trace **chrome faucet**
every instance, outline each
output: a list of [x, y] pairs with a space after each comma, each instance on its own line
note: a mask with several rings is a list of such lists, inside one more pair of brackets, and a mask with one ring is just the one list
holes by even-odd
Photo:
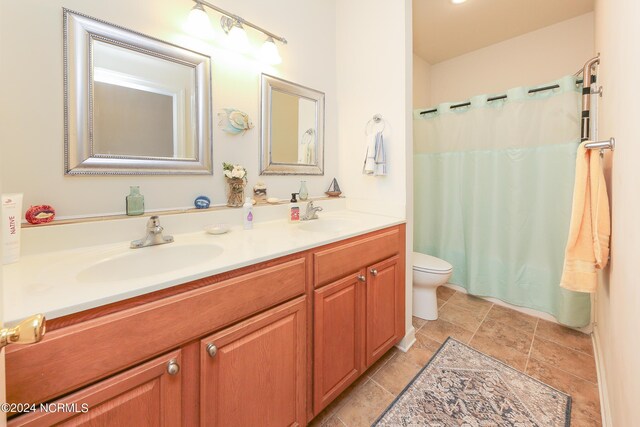
[[148, 221], [146, 227], [147, 234], [144, 238], [132, 241], [130, 247], [134, 249], [144, 247], [164, 244], [173, 242], [174, 240], [173, 236], [162, 236], [163, 228], [160, 224], [159, 217], [157, 216], [151, 216]]
[[313, 203], [313, 201], [309, 201], [307, 204], [305, 213], [299, 218], [303, 221], [318, 219], [317, 212], [321, 211], [324, 209], [321, 207], [315, 207]]

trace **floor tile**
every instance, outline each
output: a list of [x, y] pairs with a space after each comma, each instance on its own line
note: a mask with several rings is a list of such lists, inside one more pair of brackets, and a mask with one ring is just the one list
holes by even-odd
[[346, 425], [335, 415], [330, 418], [323, 424], [322, 423], [322, 427], [346, 427]]
[[420, 318], [415, 316], [413, 316], [412, 319], [412, 323], [416, 331], [417, 331], [423, 326], [426, 321], [426, 320]]
[[447, 300], [441, 299], [442, 298], [437, 298], [437, 304], [439, 309], [446, 304]]
[[594, 358], [584, 353], [573, 350], [550, 341], [545, 340], [535, 336], [531, 352], [531, 357], [574, 375], [594, 383], [597, 383], [597, 378]]
[[454, 294], [456, 293], [456, 291], [450, 288], [448, 288], [443, 286], [439, 286], [441, 287], [438, 287], [436, 292], [437, 294], [437, 298], [446, 301]]
[[317, 427], [325, 423], [354, 395], [355, 391], [365, 384], [370, 378], [368, 375], [363, 375], [350, 385], [337, 397], [315, 417], [309, 425]]
[[572, 411], [584, 418], [600, 419], [600, 409], [599, 394], [597, 385], [577, 377], [531, 357], [528, 363], [526, 373], [531, 376], [559, 390], [571, 395], [573, 402]]
[[403, 352], [395, 347], [393, 347], [373, 364], [365, 373], [365, 375], [370, 377], [372, 376], [389, 361], [394, 357]]
[[600, 419], [594, 419], [585, 417], [579, 413], [574, 412], [572, 406], [571, 421], [571, 426], [580, 427], [601, 427], [602, 425]]
[[337, 412], [337, 416], [349, 427], [370, 426], [394, 399], [394, 396], [370, 378], [365, 384], [354, 392], [352, 398], [347, 401]]
[[492, 320], [485, 320], [476, 333], [477, 336], [482, 336], [490, 339], [497, 343], [514, 349], [526, 355], [529, 353], [534, 334], [513, 328], [505, 324]]
[[471, 341], [469, 345], [478, 350], [501, 361], [506, 364], [520, 371], [525, 371], [528, 355], [510, 347], [500, 344], [494, 339], [476, 334]]
[[543, 320], [540, 320], [536, 334], [545, 339], [562, 345], [566, 347], [586, 353], [593, 356], [593, 346], [591, 336], [589, 335], [561, 325]]
[[468, 343], [472, 336], [473, 332], [441, 319], [434, 321], [428, 321], [417, 334], [422, 334], [431, 339], [439, 343], [442, 343], [450, 336], [464, 343]]
[[414, 377], [420, 370], [423, 365], [416, 364], [414, 359], [407, 354], [401, 354], [394, 358], [374, 375], [372, 379], [396, 397]]
[[483, 317], [488, 312], [493, 304], [489, 301], [460, 292], [454, 293], [447, 302], [447, 305], [454, 304], [460, 307], [474, 312], [482, 315]]
[[510, 326], [514, 328], [533, 333], [538, 322], [538, 318], [521, 313], [515, 310], [504, 307], [494, 304], [489, 311], [487, 315], [487, 319], [490, 319], [502, 324]]
[[481, 312], [469, 310], [466, 309], [453, 303], [447, 303], [439, 312], [439, 317], [444, 320], [462, 327], [467, 330], [474, 331], [480, 326], [484, 318], [485, 314]]

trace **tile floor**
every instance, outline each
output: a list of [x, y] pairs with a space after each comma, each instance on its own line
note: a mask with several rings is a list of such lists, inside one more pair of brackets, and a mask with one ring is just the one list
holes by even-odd
[[601, 426], [600, 409], [595, 363], [591, 339], [588, 335], [443, 287], [438, 288], [439, 320], [427, 321], [413, 317], [417, 342], [406, 354], [394, 348], [386, 354], [312, 421], [310, 426], [343, 427], [369, 426], [393, 400], [426, 363], [447, 337], [451, 336], [532, 376], [572, 396], [572, 427]]

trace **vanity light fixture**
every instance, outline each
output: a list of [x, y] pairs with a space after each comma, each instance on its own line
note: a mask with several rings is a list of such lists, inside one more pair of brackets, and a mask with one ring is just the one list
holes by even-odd
[[467, 1], [465, 0], [451, 0], [451, 3], [454, 4], [461, 4]]
[[203, 7], [201, 3], [196, 3], [191, 10], [188, 16], [187, 21], [187, 25], [191, 33], [198, 37], [205, 38], [213, 38], [214, 33], [212, 25], [206, 12]]
[[244, 19], [206, 1], [200, 0], [193, 0], [196, 4], [191, 10], [188, 20], [188, 24], [194, 34], [210, 38], [213, 31], [210, 20], [203, 6], [205, 6], [214, 10], [223, 15], [220, 20], [220, 24], [222, 28], [227, 35], [229, 44], [233, 49], [243, 52], [247, 51], [249, 46], [248, 38], [243, 26], [250, 27], [266, 35], [267, 38], [262, 47], [259, 55], [262, 60], [271, 64], [277, 64], [282, 61], [275, 43], [276, 40], [284, 44], [288, 44], [285, 38], [272, 33]]
[[249, 42], [248, 37], [240, 21], [235, 20], [226, 16], [222, 16], [220, 20], [221, 27], [228, 37], [228, 42], [231, 48], [240, 52], [246, 52], [249, 48]]
[[270, 35], [263, 44], [261, 48], [259, 58], [264, 62], [268, 64], [273, 65], [279, 64], [283, 61], [279, 54], [277, 47], [273, 38]]

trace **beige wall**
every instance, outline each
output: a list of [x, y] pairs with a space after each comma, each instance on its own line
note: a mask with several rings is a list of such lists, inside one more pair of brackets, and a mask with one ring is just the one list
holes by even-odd
[[[412, 39], [411, 28], [411, 1], [361, 0], [337, 1], [337, 46], [338, 141], [340, 162], [340, 187], [349, 197], [348, 202], [350, 207], [375, 212], [406, 217], [409, 202], [407, 198], [410, 173], [407, 169], [412, 160], [411, 149], [412, 145], [411, 102], [412, 97], [411, 66]], [[364, 132], [366, 123], [378, 112], [385, 120], [384, 138], [388, 163], [388, 175], [384, 177], [366, 176], [362, 174], [363, 158], [365, 154], [366, 141]], [[411, 276], [408, 274], [406, 324], [408, 332], [411, 327]], [[407, 236], [410, 241], [411, 231], [408, 227]], [[375, 51], [362, 47], [375, 46]], [[412, 260], [408, 257], [408, 267]]]
[[617, 143], [615, 152], [609, 156], [608, 180], [611, 188], [612, 220], [611, 259], [609, 270], [609, 281], [599, 288], [596, 307], [596, 340], [601, 358], [607, 399], [603, 404], [603, 411], [609, 415], [608, 425], [616, 427], [638, 426], [640, 422], [640, 285], [638, 277], [638, 260], [640, 256], [640, 167], [640, 129], [637, 124], [640, 113], [640, 104], [637, 97], [640, 92], [640, 52], [638, 42], [640, 38], [640, 27], [637, 22], [640, 15], [640, 3], [636, 0], [597, 0], [596, 5], [596, 48], [601, 54], [599, 80], [604, 89], [599, 108], [599, 139], [615, 137]]
[[442, 102], [452, 102], [466, 100], [475, 95], [501, 92], [512, 87], [534, 85], [554, 80], [564, 75], [575, 73], [590, 58], [594, 55], [594, 35], [593, 12], [584, 15], [480, 49], [440, 63], [431, 65], [430, 100], [432, 106]]
[[[299, 177], [259, 176], [260, 108], [260, 73], [265, 72], [326, 93], [325, 158], [325, 176], [306, 177], [310, 195], [322, 195], [333, 177], [339, 175], [337, 154], [335, 1], [262, 0], [216, 0], [215, 4], [288, 39], [288, 46], [278, 45], [283, 62], [275, 67], [266, 66], [251, 58], [222, 48], [222, 42], [208, 42], [189, 36], [183, 29], [193, 1], [115, 0], [29, 0], [19, 1], [1, 0], [0, 5], [0, 50], [3, 54], [0, 69], [0, 143], [4, 148], [0, 166], [5, 192], [24, 192], [24, 206], [47, 203], [55, 206], [59, 216], [81, 216], [125, 212], [124, 200], [130, 185], [139, 185], [148, 210], [167, 209], [192, 206], [196, 196], [202, 194], [210, 196], [213, 203], [224, 203], [225, 197], [222, 162], [241, 163], [248, 169], [249, 187], [261, 180], [266, 183], [270, 196], [284, 197], [299, 188]], [[212, 56], [213, 150], [214, 176], [65, 177], [63, 173], [63, 95], [62, 6], [180, 45]], [[256, 126], [243, 135], [229, 135], [217, 126], [217, 113], [224, 108], [237, 108], [249, 114]], [[252, 46], [257, 50], [265, 37], [247, 28]], [[215, 29], [219, 28], [219, 14], [211, 11], [209, 15]]]
[[413, 53], [413, 108], [425, 108], [430, 106], [431, 77], [430, 72], [431, 65], [421, 57]]

